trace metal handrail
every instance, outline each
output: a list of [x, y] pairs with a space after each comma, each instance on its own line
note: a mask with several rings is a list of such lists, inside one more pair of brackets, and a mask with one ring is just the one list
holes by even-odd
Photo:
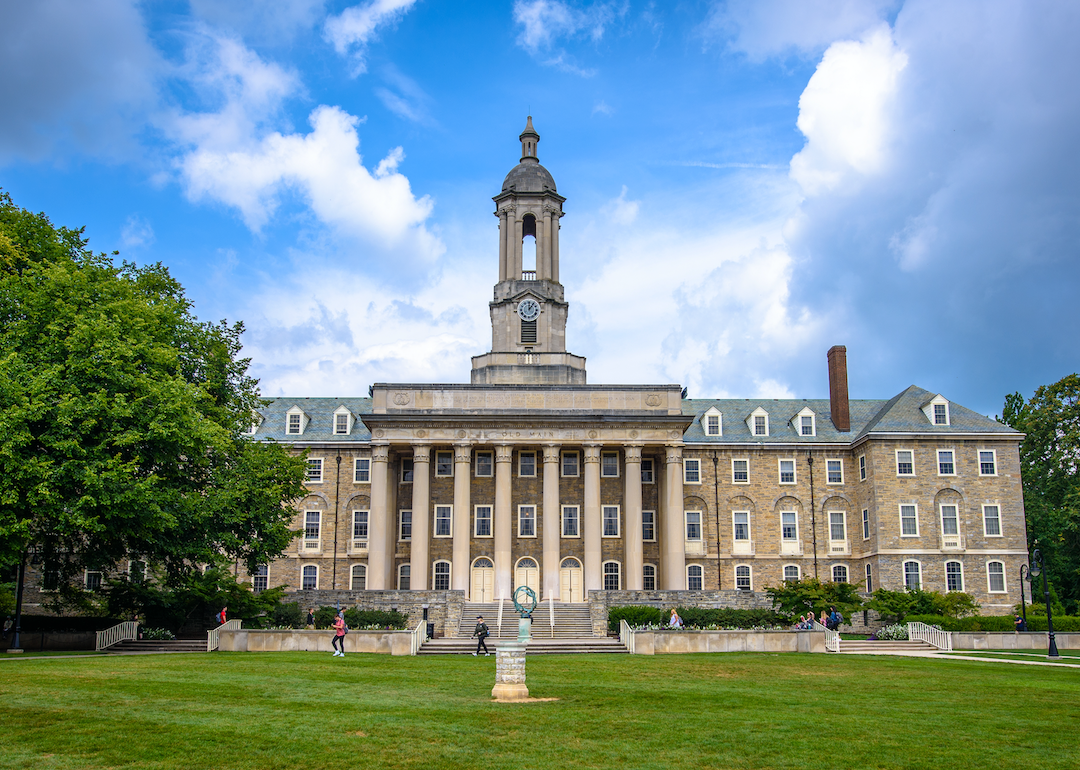
[[625, 619], [620, 619], [620, 642], [626, 646], [630, 654], [636, 654], [635, 636], [635, 632]]
[[921, 622], [907, 622], [908, 636], [909, 640], [925, 642], [943, 651], [952, 652], [952, 642], [951, 633], [942, 630]]
[[105, 630], [96, 632], [96, 645], [95, 649], [99, 651], [107, 648], [120, 642], [130, 640], [137, 640], [138, 636], [138, 629], [139, 625], [138, 621], [126, 621]]
[[840, 636], [838, 632], [827, 627], [815, 619], [813, 622], [813, 630], [817, 630], [825, 632], [825, 642], [826, 650], [830, 652], [840, 652]]
[[219, 646], [219, 632], [225, 630], [240, 630], [243, 622], [239, 619], [233, 619], [227, 621], [218, 627], [207, 632], [207, 652], [211, 652], [217, 650]]
[[417, 655], [422, 645], [426, 642], [427, 638], [426, 629], [427, 631], [427, 621], [422, 619], [410, 633], [411, 642], [410, 649], [410, 655]]

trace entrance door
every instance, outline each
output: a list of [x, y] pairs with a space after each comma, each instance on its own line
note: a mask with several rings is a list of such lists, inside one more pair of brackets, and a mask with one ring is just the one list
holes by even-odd
[[538, 598], [540, 597], [539, 582], [539, 569], [536, 561], [531, 558], [526, 557], [521, 559], [518, 563], [515, 575], [515, 588], [522, 586], [526, 586], [532, 589]]
[[579, 561], [574, 558], [566, 558], [561, 562], [560, 577], [560, 602], [577, 603], [583, 602], [582, 583], [582, 569]]
[[492, 560], [485, 558], [480, 558], [475, 561], [472, 569], [471, 602], [494, 602], [494, 570]]

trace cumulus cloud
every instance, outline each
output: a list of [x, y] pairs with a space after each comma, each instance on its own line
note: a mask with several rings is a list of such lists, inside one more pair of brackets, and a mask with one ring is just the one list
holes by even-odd
[[625, 12], [625, 7], [606, 2], [595, 3], [585, 7], [578, 7], [562, 0], [516, 0], [513, 9], [514, 22], [521, 27], [517, 40], [518, 44], [531, 55], [547, 65], [585, 76], [594, 74], [593, 70], [579, 67], [572, 56], [564, 48], [564, 41], [583, 37], [596, 42], [603, 37], [606, 27], [619, 15]]
[[366, 59], [367, 47], [376, 36], [379, 28], [396, 24], [411, 8], [417, 0], [371, 0], [366, 3], [345, 9], [341, 14], [328, 18], [325, 24], [324, 31], [325, 36], [339, 54], [352, 56], [354, 77], [367, 71]]
[[143, 125], [144, 112], [156, 104], [155, 80], [161, 71], [161, 59], [149, 41], [136, 0], [37, 0], [33, 2], [7, 2], [0, 12], [0, 110], [0, 161], [15, 159], [40, 160], [62, 148], [115, 158], [133, 155], [137, 150], [136, 135]]

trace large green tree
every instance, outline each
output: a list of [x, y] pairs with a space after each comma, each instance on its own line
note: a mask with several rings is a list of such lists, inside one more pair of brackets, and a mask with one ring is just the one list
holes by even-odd
[[1006, 397], [1002, 419], [1008, 425], [1026, 434], [1020, 452], [1029, 547], [1035, 548], [1036, 540], [1043, 554], [1048, 574], [1065, 609], [1074, 614], [1080, 607], [1080, 374], [1071, 374], [1052, 384], [1039, 387], [1028, 402], [1017, 392]]
[[293, 536], [289, 503], [303, 494], [304, 461], [277, 445], [256, 443], [243, 435], [259, 402], [256, 381], [247, 375], [248, 360], [240, 358], [242, 324], [199, 322], [181, 287], [162, 265], [115, 264], [110, 256], [90, 251], [82, 231], [53, 226], [45, 215], [24, 211], [0, 191], [0, 479], [0, 561], [15, 561], [32, 546], [65, 586], [85, 568], [108, 570], [130, 558], [142, 558], [161, 568], [166, 576], [188, 574], [195, 564], [224, 559], [243, 562], [251, 569], [279, 554]]

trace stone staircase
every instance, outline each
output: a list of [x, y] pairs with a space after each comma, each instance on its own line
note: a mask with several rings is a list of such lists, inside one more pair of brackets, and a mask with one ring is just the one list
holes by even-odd
[[205, 653], [207, 646], [206, 640], [188, 639], [177, 639], [175, 640], [127, 640], [108, 647], [104, 651], [108, 653], [149, 653], [198, 652]]
[[938, 652], [938, 648], [925, 642], [908, 640], [898, 641], [872, 640], [840, 640], [840, 652], [848, 654], [888, 654], [892, 655], [919, 654]]

